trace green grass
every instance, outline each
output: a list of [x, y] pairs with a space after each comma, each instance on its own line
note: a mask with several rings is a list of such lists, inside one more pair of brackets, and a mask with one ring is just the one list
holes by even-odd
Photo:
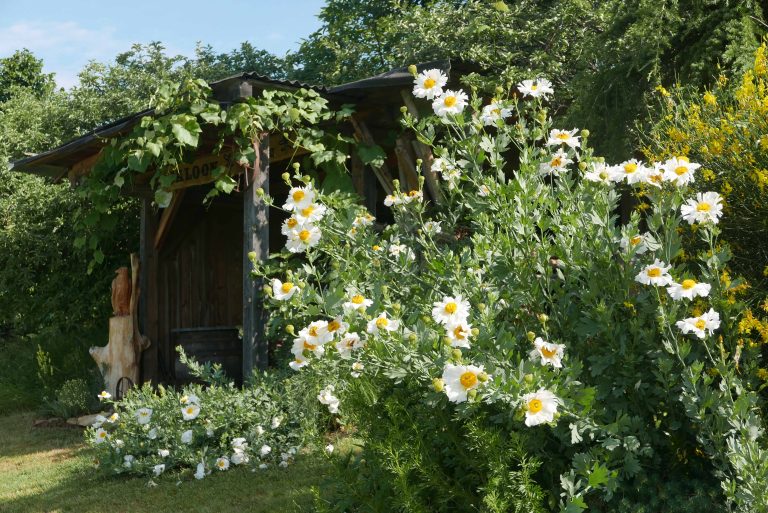
[[157, 480], [158, 486], [148, 488], [146, 479], [107, 476], [95, 470], [79, 429], [57, 428], [31, 428], [33, 414], [17, 414], [0, 417], [0, 513], [63, 512], [92, 513], [147, 512], [157, 513], [172, 512], [266, 512], [273, 513], [311, 511], [311, 487], [321, 483], [328, 464], [322, 457], [308, 456], [301, 457], [289, 468], [252, 472], [244, 467], [214, 474], [202, 481], [194, 481], [190, 475], [165, 475]]

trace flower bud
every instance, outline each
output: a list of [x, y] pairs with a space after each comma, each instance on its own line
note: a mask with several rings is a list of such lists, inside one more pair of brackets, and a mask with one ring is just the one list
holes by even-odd
[[408, 340], [411, 342], [415, 342], [417, 341], [417, 337], [416, 334], [412, 333], [410, 335], [409, 333]]
[[416, 66], [413, 64], [412, 64], [408, 66], [408, 70], [411, 75], [416, 76], [418, 71]]
[[588, 129], [585, 129], [581, 130], [581, 137], [584, 138], [588, 138], [590, 134], [590, 132]]
[[484, 372], [482, 372], [478, 374], [478, 380], [483, 383], [487, 382], [489, 378], [488, 374]]
[[287, 326], [286, 324], [285, 330], [287, 333], [293, 336], [295, 336], [295, 329], [293, 325], [292, 324], [288, 324]]
[[458, 362], [460, 362], [462, 358], [462, 353], [460, 349], [456, 348], [452, 351], [452, 359]]
[[435, 391], [438, 392], [442, 392], [444, 388], [444, 382], [442, 379], [438, 378], [433, 378], [432, 382], [432, 386]]
[[300, 163], [298, 162], [294, 162], [292, 165], [293, 169], [297, 171], [300, 169]]
[[500, 95], [504, 92], [504, 89], [500, 86], [496, 86], [495, 88], [495, 92]]
[[580, 163], [579, 161], [578, 167], [581, 171], [585, 171], [587, 168], [587, 163], [583, 161], [581, 161]]
[[468, 399], [473, 400], [477, 397], [477, 391], [476, 389], [472, 389], [467, 392]]
[[402, 106], [400, 107], [400, 111], [402, 114], [406, 114], [408, 110], [406, 106]]
[[534, 376], [531, 374], [529, 373], [524, 375], [524, 381], [529, 384], [533, 383]]
[[472, 336], [476, 337], [479, 335], [480, 331], [478, 328], [472, 328], [471, 331]]
[[542, 313], [537, 316], [537, 317], [539, 321], [543, 324], [545, 324], [549, 319], [548, 315], [546, 314]]
[[452, 341], [449, 337], [445, 336], [442, 340], [444, 345], [449, 347], [452, 345]]
[[311, 181], [311, 177], [308, 175], [304, 175], [302, 176], [302, 180], [305, 184], [309, 184]]
[[260, 187], [256, 189], [256, 195], [261, 198], [264, 197], [265, 193], [264, 189]]
[[534, 332], [530, 331], [529, 330], [526, 334], [527, 339], [531, 342], [535, 341], [536, 335]]
[[421, 317], [422, 323], [423, 321], [426, 325], [427, 324], [431, 322], [431, 317], [426, 315], [425, 315]]
[[272, 297], [273, 293], [272, 287], [270, 285], [266, 284], [262, 287], [262, 289], [264, 294], [270, 297]]
[[252, 251], [247, 254], [248, 258], [251, 262], [255, 262], [257, 260], [258, 256], [256, 252]]
[[479, 311], [482, 312], [484, 312], [485, 311], [487, 307], [486, 304], [482, 303], [479, 303], [477, 306]]
[[283, 180], [286, 184], [290, 185], [290, 175], [288, 172], [284, 172], [281, 176]]
[[547, 117], [547, 112], [544, 108], [538, 112], [536, 117], [539, 122], [543, 123], [546, 121]]
[[399, 303], [396, 303], [392, 304], [392, 310], [395, 312], [400, 312], [401, 308], [401, 306]]

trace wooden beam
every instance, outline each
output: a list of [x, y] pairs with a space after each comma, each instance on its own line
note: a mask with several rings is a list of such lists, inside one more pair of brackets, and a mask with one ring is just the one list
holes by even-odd
[[158, 316], [158, 255], [153, 243], [157, 225], [157, 217], [152, 207], [152, 202], [151, 198], [144, 198], [141, 205], [140, 244], [140, 266], [141, 270], [139, 287], [142, 293], [139, 298], [139, 323], [143, 332], [153, 343], [147, 350], [141, 353], [140, 378], [142, 382], [152, 381], [156, 383], [161, 380], [158, 358], [160, 342]]
[[174, 191], [171, 203], [163, 211], [154, 239], [154, 246], [155, 250], [159, 250], [161, 247], [177, 214], [184, 197], [185, 189]]
[[256, 154], [253, 171], [248, 170], [243, 178], [249, 178], [249, 182], [243, 193], [243, 229], [243, 380], [247, 381], [254, 368], [265, 370], [268, 364], [268, 342], [265, 335], [266, 313], [262, 306], [264, 281], [251, 279], [252, 264], [248, 254], [253, 252], [257, 261], [263, 262], [268, 258], [269, 248], [269, 207], [257, 193], [259, 188], [269, 193], [270, 135], [265, 133], [255, 142]]
[[[365, 123], [355, 115], [351, 115], [350, 120], [355, 132], [355, 137], [357, 141], [367, 145], [372, 146], [376, 144], [369, 129]], [[385, 162], [380, 166], [370, 165], [376, 176], [387, 194], [393, 194], [394, 189], [392, 176]]]
[[418, 172], [415, 165], [414, 150], [406, 139], [405, 134], [401, 134], [396, 140], [395, 149], [398, 161], [398, 165], [403, 182], [401, 185], [403, 191], [410, 191], [418, 189]]
[[365, 193], [364, 188], [364, 175], [365, 169], [362, 161], [355, 151], [351, 153], [350, 160], [350, 173], [353, 186], [358, 195], [364, 197]]
[[[438, 180], [436, 174], [431, 168], [433, 160], [433, 156], [430, 147], [418, 140], [414, 140], [412, 144], [417, 157], [422, 160], [422, 172], [425, 177], [425, 183], [428, 190], [433, 199], [438, 203], [442, 203], [442, 196]], [[401, 93], [405, 105], [411, 115], [418, 120], [419, 114], [418, 109], [415, 103], [414, 98], [410, 91], [403, 89]]]
[[71, 184], [75, 185], [80, 177], [88, 174], [101, 156], [101, 150], [98, 152], [72, 165], [67, 173], [67, 176]]

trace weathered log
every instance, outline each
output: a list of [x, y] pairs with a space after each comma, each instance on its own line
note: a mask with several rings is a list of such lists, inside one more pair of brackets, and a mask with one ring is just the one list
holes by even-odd
[[[117, 388], [120, 380], [126, 377], [133, 385], [139, 381], [139, 365], [141, 352], [150, 346], [150, 340], [139, 332], [137, 319], [138, 301], [140, 292], [138, 284], [140, 268], [137, 254], [131, 254], [131, 281], [124, 283], [123, 276], [127, 279], [127, 268], [121, 268], [118, 272], [118, 276], [113, 283], [113, 307], [116, 315], [110, 318], [108, 344], [103, 347], [91, 347], [89, 352], [98, 365], [105, 381], [105, 389], [115, 397], [119, 396]], [[125, 289], [129, 290], [127, 305], [125, 301]]]

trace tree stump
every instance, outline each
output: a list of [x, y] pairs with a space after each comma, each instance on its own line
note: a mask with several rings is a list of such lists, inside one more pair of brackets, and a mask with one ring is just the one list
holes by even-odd
[[89, 352], [98, 365], [104, 379], [106, 390], [111, 393], [113, 397], [118, 397], [118, 382], [123, 378], [129, 379], [131, 383], [138, 383], [139, 379], [140, 362], [141, 352], [150, 347], [150, 340], [139, 332], [138, 324], [139, 276], [140, 268], [139, 259], [136, 254], [131, 254], [131, 278], [128, 282], [128, 269], [124, 267], [117, 270], [117, 275], [112, 284], [112, 303], [114, 314], [109, 321], [109, 335], [108, 344], [103, 347], [90, 347]]

